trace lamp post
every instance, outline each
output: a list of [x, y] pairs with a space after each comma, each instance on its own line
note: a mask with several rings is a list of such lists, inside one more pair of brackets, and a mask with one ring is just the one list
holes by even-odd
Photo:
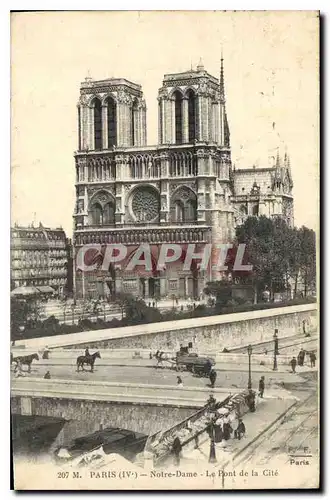
[[278, 346], [278, 329], [275, 329], [274, 336], [273, 335], [274, 341], [274, 356], [273, 367], [273, 371], [276, 371], [277, 369], [277, 364]]
[[216, 463], [217, 461], [216, 459], [215, 444], [214, 427], [213, 420], [211, 420], [210, 425], [210, 446], [209, 463]]
[[247, 349], [248, 356], [249, 360], [249, 367], [248, 384], [248, 390], [251, 390], [252, 388], [251, 368], [251, 363], [252, 347], [250, 344]]
[[72, 325], [76, 324], [74, 322], [74, 305], [73, 303], [71, 307], [72, 311]]

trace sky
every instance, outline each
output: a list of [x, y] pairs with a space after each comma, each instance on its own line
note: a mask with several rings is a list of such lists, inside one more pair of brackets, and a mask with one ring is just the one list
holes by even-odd
[[184, 71], [196, 66], [201, 58], [207, 71], [218, 78], [222, 49], [224, 61], [227, 112], [231, 135], [232, 159], [237, 168], [270, 166], [269, 160], [279, 146], [282, 155], [286, 148], [290, 156], [294, 188], [295, 224], [318, 229], [319, 181], [319, 87], [318, 22], [317, 13], [312, 11], [220, 12], [98, 12], [20, 12], [11, 14], [11, 161], [12, 223], [29, 224], [33, 221], [52, 227], [63, 226], [68, 236], [72, 235], [75, 188], [74, 152], [77, 148], [77, 105], [80, 84], [88, 74], [95, 80], [121, 76], [142, 85], [147, 105], [147, 144], [156, 144], [158, 136], [157, 96], [164, 74]]

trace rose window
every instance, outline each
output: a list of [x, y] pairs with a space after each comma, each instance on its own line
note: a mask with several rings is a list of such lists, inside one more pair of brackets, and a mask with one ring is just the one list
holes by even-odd
[[150, 187], [145, 187], [139, 188], [134, 192], [132, 199], [132, 210], [135, 217], [137, 221], [141, 222], [154, 220], [158, 216], [159, 212], [159, 194], [154, 188]]

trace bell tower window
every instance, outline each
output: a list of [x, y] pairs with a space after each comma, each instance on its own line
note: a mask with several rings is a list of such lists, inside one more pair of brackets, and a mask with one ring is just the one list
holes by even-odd
[[94, 146], [95, 150], [99, 150], [102, 149], [102, 108], [101, 103], [99, 99], [95, 99], [94, 102]]
[[108, 112], [108, 147], [116, 146], [117, 144], [117, 110], [116, 103], [113, 98], [109, 97], [107, 100]]
[[174, 94], [175, 104], [175, 143], [178, 144], [182, 144], [183, 137], [182, 132], [182, 94], [178, 91], [177, 90]]
[[188, 129], [189, 137], [188, 135], [189, 143], [193, 143], [196, 138], [196, 102], [195, 93], [191, 90], [190, 90], [187, 95], [188, 99]]

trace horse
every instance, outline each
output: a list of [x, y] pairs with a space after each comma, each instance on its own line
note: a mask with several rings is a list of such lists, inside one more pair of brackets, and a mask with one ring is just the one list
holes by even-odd
[[28, 366], [28, 371], [30, 374], [31, 370], [31, 365], [34, 359], [39, 361], [39, 357], [37, 353], [34, 353], [29, 355], [23, 356], [13, 357], [11, 354], [11, 363], [15, 362], [16, 364], [14, 371], [15, 372], [16, 372], [19, 366], [26, 365]]
[[163, 368], [163, 361], [169, 361], [169, 362], [174, 360], [173, 355], [168, 354], [161, 351], [157, 351], [154, 355], [153, 353], [153, 357], [155, 357], [157, 361], [157, 368], [160, 364]]
[[96, 358], [101, 358], [101, 356], [99, 352], [98, 351], [88, 356], [83, 355], [78, 357], [76, 363], [77, 368], [77, 372], [79, 372], [79, 371], [80, 366], [84, 372], [84, 364], [90, 365], [91, 366], [91, 370], [89, 371], [93, 372], [94, 366], [94, 365]]

